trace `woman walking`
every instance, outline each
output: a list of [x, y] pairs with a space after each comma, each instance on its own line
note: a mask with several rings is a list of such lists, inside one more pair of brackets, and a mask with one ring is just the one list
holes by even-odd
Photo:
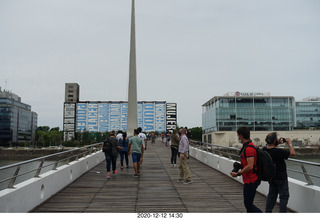
[[127, 135], [125, 131], [123, 134], [123, 137], [119, 139], [120, 147], [121, 147], [123, 148], [119, 150], [120, 153], [121, 169], [123, 169], [123, 162], [125, 158], [127, 168], [129, 168], [128, 157], [128, 146], [129, 140], [127, 139]]
[[116, 166], [116, 162], [118, 155], [118, 149], [122, 149], [122, 146], [121, 148], [119, 142], [116, 138], [115, 135], [115, 131], [113, 131], [110, 133], [110, 137], [105, 140], [103, 148], [103, 151], [105, 154], [106, 159], [107, 179], [110, 179], [111, 177], [110, 170], [112, 165], [113, 174], [115, 174], [117, 173]]

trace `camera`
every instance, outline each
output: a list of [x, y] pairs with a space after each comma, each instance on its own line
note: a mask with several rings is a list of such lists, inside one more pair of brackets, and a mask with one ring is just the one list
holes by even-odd
[[282, 138], [282, 142], [285, 143], [287, 142], [285, 138]]
[[233, 170], [230, 172], [234, 172], [237, 173], [241, 168], [242, 170], [242, 165], [240, 163], [236, 162], [234, 162], [233, 166]]

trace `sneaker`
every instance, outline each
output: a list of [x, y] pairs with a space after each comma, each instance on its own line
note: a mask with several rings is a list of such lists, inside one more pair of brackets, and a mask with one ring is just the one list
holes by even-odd
[[190, 180], [188, 181], [187, 179], [183, 184], [190, 184], [194, 181]]
[[135, 174], [132, 176], [136, 177], [139, 177], [139, 174]]
[[138, 174], [140, 176], [142, 171], [139, 171]]
[[178, 179], [177, 182], [182, 183], [185, 181]]
[[116, 174], [117, 172], [117, 170], [115, 170], [114, 169], [113, 174]]
[[109, 175], [107, 175], [106, 178], [109, 179], [112, 177]]

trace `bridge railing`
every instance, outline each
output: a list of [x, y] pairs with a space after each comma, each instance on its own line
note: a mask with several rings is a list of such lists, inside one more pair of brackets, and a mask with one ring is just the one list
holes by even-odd
[[[239, 148], [223, 146], [215, 145], [213, 144], [196, 141], [190, 140], [190, 146], [193, 147], [197, 148], [201, 150], [216, 154], [220, 156], [226, 157], [230, 159], [239, 161], [240, 160], [240, 156], [239, 154], [240, 150]], [[320, 173], [320, 163], [305, 161], [296, 159], [288, 158], [288, 161], [294, 163], [296, 167], [300, 167], [302, 169], [295, 169], [287, 168], [287, 172], [288, 171], [299, 174], [304, 176], [305, 180], [307, 181], [307, 185], [314, 185], [312, 178], [320, 179], [320, 175], [318, 174], [313, 174], [316, 173]], [[317, 169], [313, 171], [311, 171], [315, 173], [310, 173], [309, 168], [306, 168], [306, 166], [310, 166], [313, 169]]]
[[98, 143], [61, 152], [60, 152], [45, 156], [13, 164], [0, 167], [0, 186], [1, 184], [0, 190], [7, 188], [13, 188], [16, 183], [18, 179], [23, 179], [19, 181], [24, 181], [29, 179], [33, 177], [37, 177], [41, 174], [51, 170], [56, 170], [57, 166], [67, 165], [71, 162], [91, 154], [102, 149], [102, 143]]

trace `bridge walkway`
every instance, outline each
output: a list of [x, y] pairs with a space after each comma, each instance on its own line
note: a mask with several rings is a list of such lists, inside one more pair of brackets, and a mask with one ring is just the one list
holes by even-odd
[[[141, 174], [139, 178], [133, 178], [134, 171], [132, 167], [132, 161], [129, 157], [130, 168], [121, 170], [119, 165], [117, 175], [112, 175], [110, 180], [106, 180], [106, 170], [104, 161], [83, 175], [71, 184], [63, 189], [44, 203], [33, 210], [32, 212], [71, 212], [75, 213], [86, 212], [91, 213], [95, 212], [106, 213], [139, 213], [146, 212], [213, 213], [237, 213], [246, 212], [243, 202], [242, 190], [243, 185], [214, 169], [190, 157], [188, 162], [193, 180], [193, 184], [185, 184], [177, 182], [179, 175], [179, 167], [171, 167], [170, 160], [171, 153], [170, 148], [165, 146], [160, 140], [154, 144], [148, 143], [148, 147], [144, 157], [144, 161]], [[255, 200], [255, 204], [264, 211], [265, 207], [266, 197], [257, 193]], [[273, 211], [278, 213], [279, 209], [277, 205]], [[118, 158], [117, 165], [120, 163], [120, 158]]]

